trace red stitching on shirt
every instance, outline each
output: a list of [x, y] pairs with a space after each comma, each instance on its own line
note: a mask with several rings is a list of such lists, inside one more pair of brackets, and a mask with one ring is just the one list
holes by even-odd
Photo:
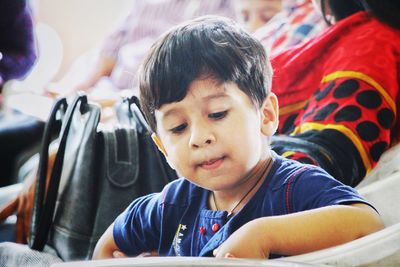
[[292, 213], [292, 209], [291, 209], [289, 200], [289, 196], [291, 185], [291, 184], [294, 179], [298, 174], [299, 173], [304, 170], [308, 168], [306, 167], [302, 167], [293, 173], [289, 179], [286, 190], [286, 205], [287, 211], [288, 213]]

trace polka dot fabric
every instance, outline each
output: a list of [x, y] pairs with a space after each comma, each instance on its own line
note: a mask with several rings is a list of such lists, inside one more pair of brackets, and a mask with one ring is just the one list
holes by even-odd
[[[326, 85], [324, 89], [316, 92], [305, 109], [299, 111], [293, 124], [297, 128], [291, 133], [302, 132], [302, 127], [311, 123], [318, 123], [330, 128], [330, 125], [337, 125], [336, 129], [355, 142], [359, 142], [363, 145], [360, 146], [358, 151], [365, 160], [367, 169], [369, 169], [375, 165], [380, 156], [390, 143], [390, 131], [386, 130], [393, 124], [394, 113], [379, 93], [368, 84], [362, 81], [346, 78], [340, 78]], [[387, 113], [385, 116], [378, 116], [382, 112]], [[380, 149], [375, 148], [378, 145]]]
[[[311, 41], [270, 58], [275, 71], [272, 90], [277, 94], [280, 105], [280, 125], [277, 133], [285, 134], [304, 139], [306, 135], [308, 140], [326, 148], [331, 156], [343, 161], [350, 160], [351, 154], [357, 153], [360, 160], [354, 160], [354, 166], [348, 166], [344, 175], [350, 176], [349, 181], [343, 180], [348, 184], [355, 185], [375, 166], [381, 155], [388, 147], [399, 140], [399, 123], [398, 116], [399, 100], [400, 32], [376, 20], [364, 12], [360, 12], [341, 21]], [[313, 162], [319, 165], [320, 160], [292, 147], [290, 151], [280, 151], [280, 153], [307, 163]], [[333, 170], [344, 166], [340, 165], [328, 167]], [[333, 136], [331, 131], [335, 131], [335, 138], [329, 139]], [[348, 140], [352, 143], [350, 147], [344, 139]], [[311, 130], [312, 134], [304, 135]]]

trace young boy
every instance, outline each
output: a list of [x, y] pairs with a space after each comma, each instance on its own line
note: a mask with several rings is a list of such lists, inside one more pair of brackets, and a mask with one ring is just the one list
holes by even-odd
[[320, 168], [303, 164], [280, 157], [269, 149], [269, 140], [276, 130], [278, 122], [278, 103], [276, 97], [270, 90], [272, 71], [265, 52], [260, 44], [231, 20], [218, 17], [203, 17], [174, 28], [155, 43], [142, 68], [140, 86], [142, 108], [154, 133], [154, 139], [172, 167], [183, 177], [167, 185], [161, 193], [153, 194], [137, 199], [120, 215], [99, 240], [94, 253], [94, 258], [108, 258], [123, 253], [129, 256], [134, 256], [144, 252], [156, 251], [160, 256], [168, 255], [267, 258], [279, 255], [296, 255], [344, 243], [381, 229], [383, 225], [376, 211], [351, 188], [343, 185]]

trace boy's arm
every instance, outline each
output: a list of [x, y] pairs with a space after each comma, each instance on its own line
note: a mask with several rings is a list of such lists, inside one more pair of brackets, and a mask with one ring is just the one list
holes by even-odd
[[286, 255], [294, 255], [301, 254], [318, 250], [345, 243], [382, 229], [384, 226], [379, 216], [374, 209], [365, 204], [358, 203], [350, 205], [339, 205], [331, 206], [295, 213], [288, 215], [267, 217], [256, 219], [244, 225], [231, 235], [213, 254], [217, 257], [263, 258], [268, 258], [270, 253]]
[[119, 249], [114, 240], [113, 234], [113, 230], [114, 224], [111, 224], [104, 233], [99, 240], [96, 245], [93, 255], [92, 259], [101, 259], [117, 257], [121, 257], [125, 254], [119, 251]]

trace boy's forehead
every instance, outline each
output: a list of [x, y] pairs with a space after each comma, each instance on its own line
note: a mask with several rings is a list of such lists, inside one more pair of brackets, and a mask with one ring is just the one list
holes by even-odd
[[189, 90], [186, 96], [180, 101], [165, 104], [161, 106], [159, 110], [162, 111], [166, 111], [174, 107], [178, 106], [182, 103], [187, 101], [190, 100], [197, 102], [207, 102], [216, 99], [220, 99], [227, 98], [229, 97], [224, 87], [214, 88], [205, 87], [203, 88], [194, 88], [193, 90]]
[[214, 79], [206, 78], [202, 79], [197, 79], [192, 82], [189, 86], [187, 94], [185, 98], [189, 97], [193, 97], [203, 99], [208, 99], [217, 97], [221, 97], [222, 95], [226, 95], [226, 83], [221, 82]]
[[[226, 83], [217, 82], [206, 79], [197, 79], [190, 84], [188, 91], [185, 97], [180, 101], [164, 104], [160, 108], [156, 110], [156, 114], [161, 115], [161, 117], [165, 117], [174, 113], [178, 109], [186, 102], [194, 103], [198, 102], [201, 106], [201, 103], [206, 103], [220, 99], [229, 99], [230, 97], [229, 90], [226, 88], [231, 87]], [[195, 108], [196, 106], [192, 107]]]

